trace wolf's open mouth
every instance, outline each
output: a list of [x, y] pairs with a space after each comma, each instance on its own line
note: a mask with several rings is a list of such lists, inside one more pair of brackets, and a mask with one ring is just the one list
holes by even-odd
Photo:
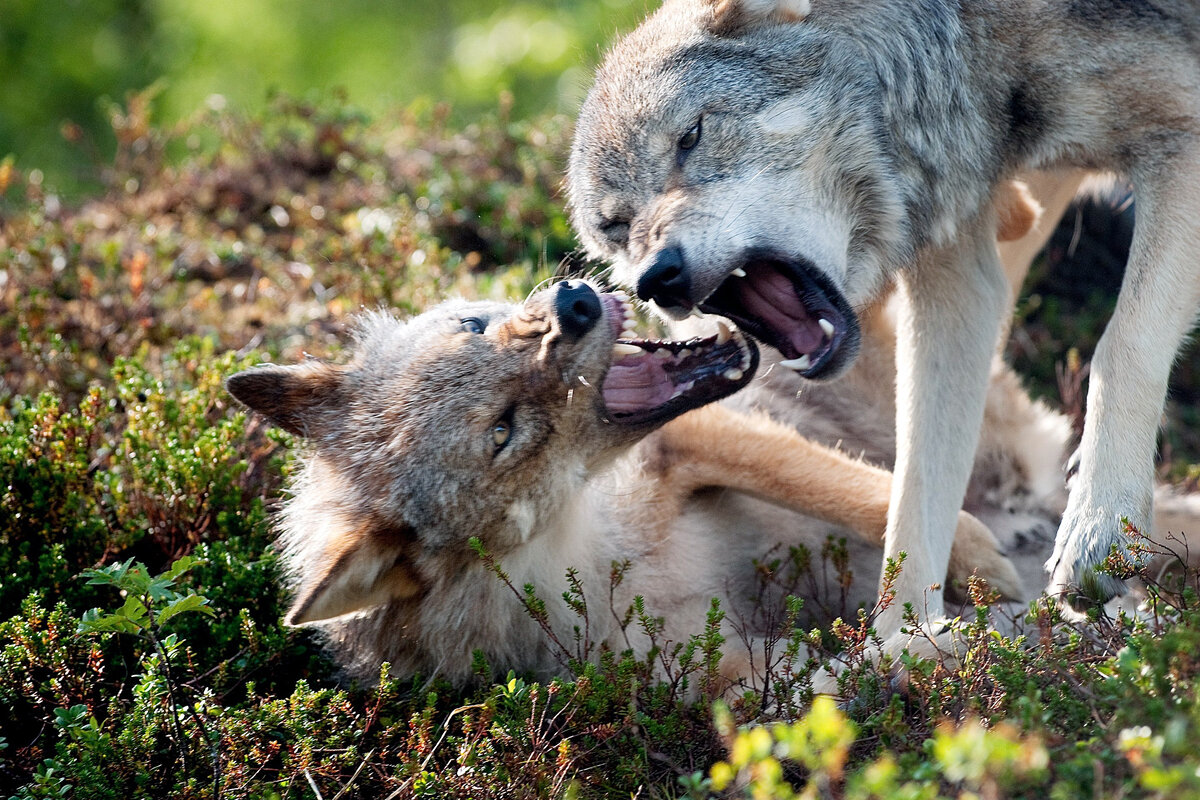
[[856, 351], [860, 335], [856, 317], [843, 296], [815, 269], [805, 263], [771, 254], [754, 253], [698, 306], [702, 311], [728, 317], [757, 339], [776, 348], [784, 357], [780, 364], [809, 378], [816, 378], [835, 373]]
[[746, 385], [752, 377], [759, 361], [757, 347], [739, 331], [720, 321], [718, 334], [709, 337], [675, 341], [620, 338], [631, 333], [633, 315], [626, 294], [618, 292], [602, 295], [608, 320], [614, 336], [613, 357], [602, 386], [602, 395], [608, 419], [613, 422], [632, 424], [660, 421], [725, 397]]

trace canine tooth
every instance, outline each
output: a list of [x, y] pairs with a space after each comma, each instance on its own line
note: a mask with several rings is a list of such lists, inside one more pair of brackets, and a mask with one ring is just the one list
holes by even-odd
[[817, 323], [826, 336], [831, 337], [833, 336], [835, 330], [833, 324], [824, 318], [819, 318]]
[[641, 348], [636, 345], [618, 342], [613, 345], [613, 354], [617, 357], [640, 354], [644, 352]]
[[735, 268], [731, 271], [731, 275], [740, 278], [744, 278], [748, 276], [744, 269], [740, 268]]
[[806, 370], [810, 368], [811, 364], [810, 359], [808, 354], [804, 354], [797, 358], [790, 360], [782, 360], [779, 362], [781, 366], [794, 370]]
[[731, 336], [731, 330], [725, 322], [718, 320], [717, 324], [718, 328], [718, 332], [716, 342], [718, 345], [722, 345], [728, 342]]
[[723, 373], [723, 377], [729, 380], [734, 381], [740, 380], [744, 374], [742, 370], [737, 368], [730, 368]]

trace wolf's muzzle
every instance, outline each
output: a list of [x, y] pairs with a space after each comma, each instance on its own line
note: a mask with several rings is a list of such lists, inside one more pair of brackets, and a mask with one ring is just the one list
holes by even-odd
[[555, 295], [554, 306], [561, 331], [565, 337], [576, 340], [588, 333], [602, 316], [603, 312], [600, 298], [589, 285], [581, 281], [564, 281], [559, 284]]

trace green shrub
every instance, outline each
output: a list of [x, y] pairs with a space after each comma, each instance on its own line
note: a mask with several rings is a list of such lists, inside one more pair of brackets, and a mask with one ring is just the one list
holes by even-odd
[[[93, 386], [75, 409], [64, 408], [62, 399], [47, 391], [35, 399], [17, 398], [0, 426], [0, 536], [0, 615], [11, 615], [25, 596], [36, 589], [52, 602], [63, 599], [83, 605], [91, 592], [70, 580], [87, 566], [134, 554], [157, 566], [190, 552], [198, 543], [247, 536], [261, 548], [269, 541], [260, 492], [266, 454], [248, 455], [244, 415], [229, 415], [221, 381], [232, 371], [251, 362], [229, 353], [214, 355], [212, 342], [194, 339], [182, 342], [162, 360], [157, 378], [147, 369], [145, 349], [138, 359], [117, 358], [109, 386]], [[258, 469], [259, 475], [246, 477], [249, 469]]]

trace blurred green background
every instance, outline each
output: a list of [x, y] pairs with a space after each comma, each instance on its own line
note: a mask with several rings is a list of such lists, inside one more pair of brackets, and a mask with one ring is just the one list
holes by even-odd
[[47, 186], [72, 196], [93, 187], [114, 146], [107, 110], [133, 92], [155, 86], [154, 120], [163, 124], [182, 118], [209, 102], [253, 113], [276, 91], [305, 97], [344, 88], [348, 103], [373, 114], [425, 97], [450, 102], [459, 120], [494, 106], [501, 90], [512, 91], [517, 115], [550, 110], [575, 110], [603, 46], [657, 4], [647, 0], [533, 0], [517, 3], [492, 0], [25, 0], [0, 0], [0, 158], [11, 154], [20, 168], [43, 170]]

